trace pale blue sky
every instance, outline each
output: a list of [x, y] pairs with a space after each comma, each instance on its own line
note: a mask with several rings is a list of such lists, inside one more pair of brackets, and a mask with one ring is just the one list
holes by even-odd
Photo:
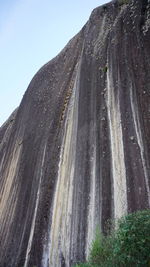
[[79, 31], [89, 18], [91, 12], [94, 8], [110, 1], [106, 0], [80, 0], [72, 1], [66, 0], [62, 1], [58, 0], [53, 1], [49, 0], [0, 0], [0, 125], [4, 122], [16, 107], [18, 106], [27, 87], [32, 78], [41, 66], [58, 54], [58, 53], [75, 34]]

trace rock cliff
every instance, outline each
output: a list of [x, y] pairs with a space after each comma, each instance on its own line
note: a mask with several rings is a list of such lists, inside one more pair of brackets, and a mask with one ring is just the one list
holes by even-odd
[[82, 261], [88, 256], [89, 248], [97, 226], [105, 232], [105, 224], [108, 219], [121, 217], [125, 213], [143, 209], [150, 208], [150, 0], [118, 0], [109, 3], [93, 10], [88, 22], [83, 28], [67, 45], [59, 55], [42, 67], [32, 80], [25, 94], [19, 107], [0, 129], [0, 267], [71, 267], [74, 263]]

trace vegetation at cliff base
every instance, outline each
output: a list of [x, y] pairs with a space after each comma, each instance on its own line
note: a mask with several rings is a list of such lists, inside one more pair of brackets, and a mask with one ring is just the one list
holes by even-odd
[[120, 219], [117, 224], [117, 228], [112, 233], [107, 236], [105, 236], [100, 233], [96, 233], [95, 241], [93, 241], [88, 262], [76, 265], [75, 267], [126, 267], [131, 267], [133, 266], [138, 267], [145, 266], [150, 266], [150, 210], [145, 210], [143, 211], [139, 211], [128, 215]]

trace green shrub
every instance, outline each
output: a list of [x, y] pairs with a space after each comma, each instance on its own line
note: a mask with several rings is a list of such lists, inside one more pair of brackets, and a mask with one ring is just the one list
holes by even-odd
[[102, 70], [103, 70], [104, 73], [107, 73], [108, 67], [106, 66], [104, 66]]
[[77, 265], [74, 267], [131, 267], [150, 266], [150, 210], [144, 210], [146, 211], [141, 211], [130, 214], [124, 217], [117, 222], [117, 229], [107, 236], [102, 235], [99, 231], [96, 232], [96, 236], [94, 241], [93, 241], [89, 258], [89, 262], [81, 265]]
[[129, 2], [129, 0], [118, 0], [119, 5], [121, 6], [125, 4], [128, 4]]
[[82, 263], [84, 264], [80, 263], [82, 264], [77, 264], [73, 267], [89, 267], [91, 266], [87, 263]]
[[115, 236], [112, 253], [114, 261], [117, 263], [117, 266], [148, 266], [148, 263], [150, 263], [150, 210], [146, 210], [130, 214], [121, 219], [118, 224], [118, 228], [116, 231]]
[[110, 258], [112, 247], [112, 240], [113, 240], [112, 236], [108, 236], [106, 237], [99, 231], [97, 231], [96, 234], [95, 240], [93, 241], [91, 251], [90, 250], [89, 262], [91, 262], [93, 264], [100, 266], [105, 266], [105, 262]]

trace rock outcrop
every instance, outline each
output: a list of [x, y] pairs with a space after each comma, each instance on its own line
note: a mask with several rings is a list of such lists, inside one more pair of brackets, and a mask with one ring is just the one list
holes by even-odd
[[19, 107], [0, 129], [0, 267], [70, 267], [75, 263], [84, 260], [87, 256], [97, 225], [105, 232], [105, 222], [111, 218], [117, 218], [126, 213], [141, 209], [150, 208], [150, 0], [118, 0], [99, 7], [93, 11], [89, 20], [83, 28], [68, 44], [60, 54], [40, 69], [31, 82], [25, 94]]

